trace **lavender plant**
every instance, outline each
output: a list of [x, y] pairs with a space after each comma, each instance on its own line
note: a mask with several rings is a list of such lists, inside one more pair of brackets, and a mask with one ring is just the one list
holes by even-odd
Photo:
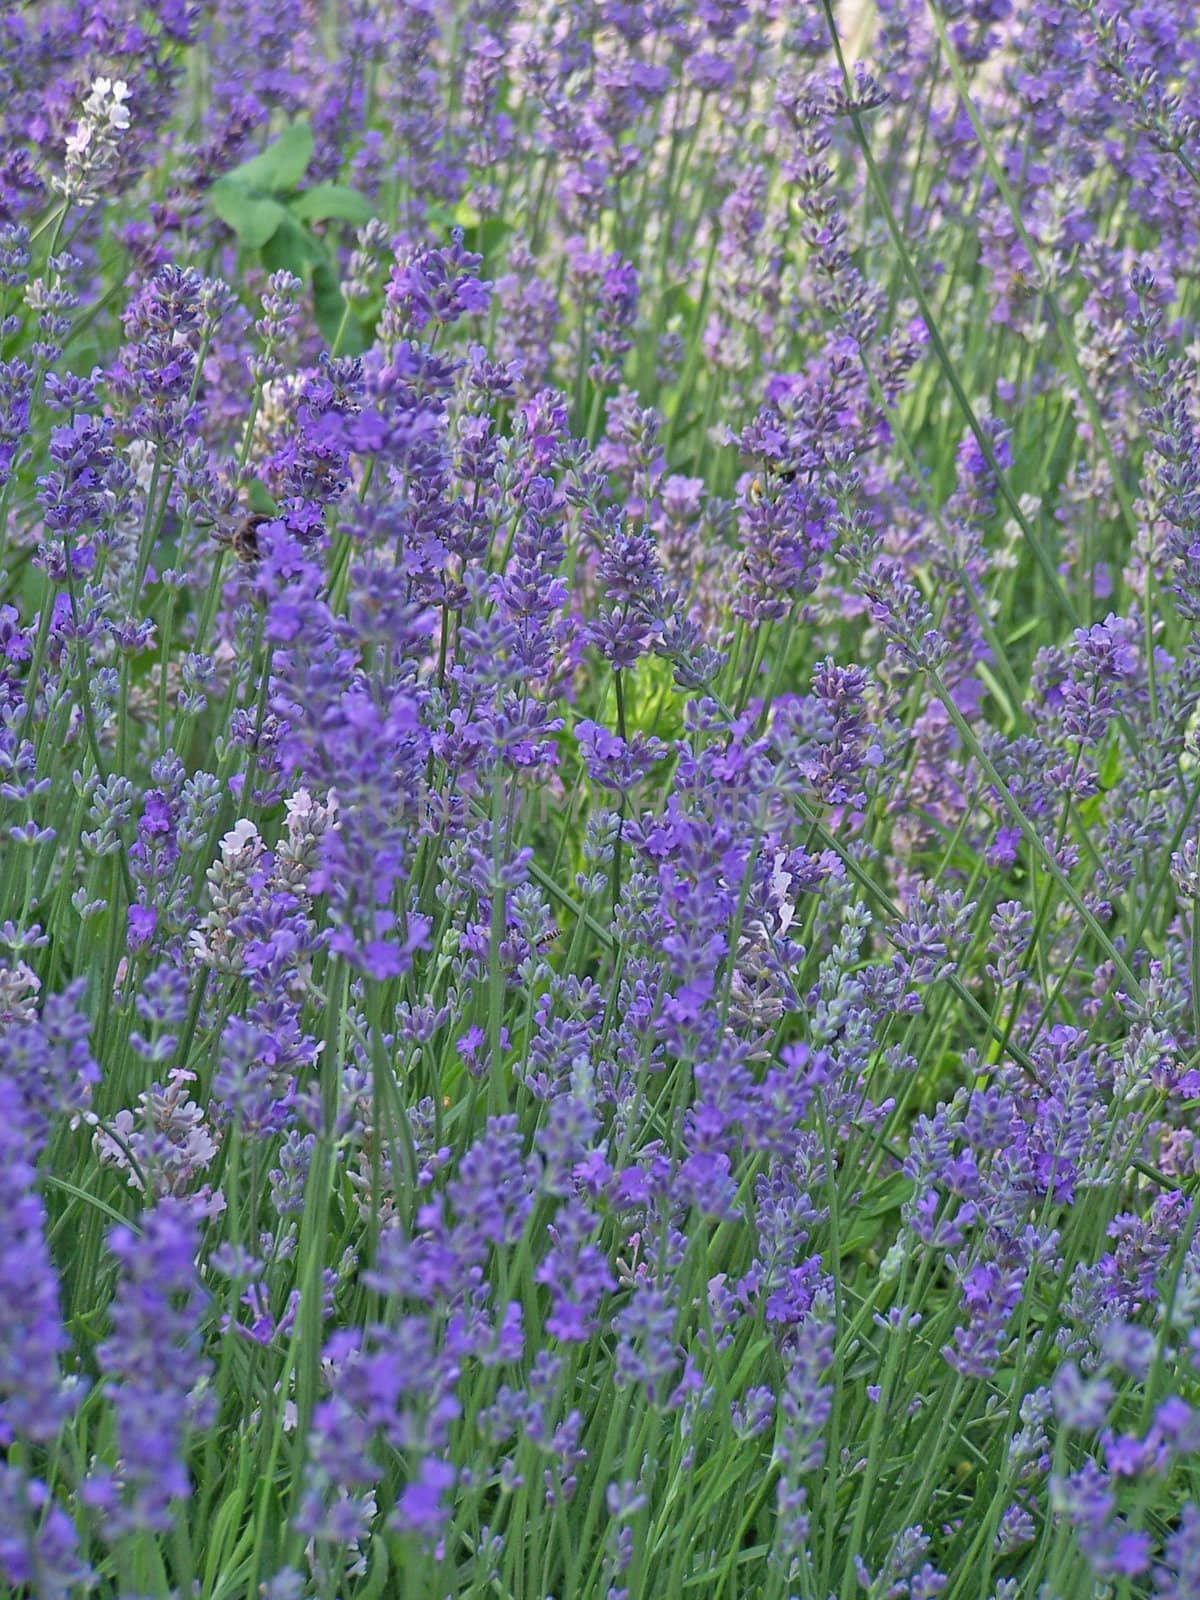
[[1185, 1600], [1200, 1592], [1200, 732], [1200, 414], [1196, 378], [1199, 33], [1191, 4], [782, 0], [289, 0], [46, 0], [0, 10], [0, 1431], [0, 1591], [14, 1597], [834, 1600]]

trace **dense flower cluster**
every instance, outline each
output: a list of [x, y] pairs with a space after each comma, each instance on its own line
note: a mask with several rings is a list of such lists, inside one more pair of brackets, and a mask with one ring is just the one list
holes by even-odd
[[22, 1597], [764, 1597], [768, 1600], [1186, 1600], [1200, 1592], [1200, 728], [1200, 402], [1197, 398], [1200, 32], [1185, 0], [785, 5], [782, 0], [159, 0], [0, 6], [0, 1444], [0, 1592]]

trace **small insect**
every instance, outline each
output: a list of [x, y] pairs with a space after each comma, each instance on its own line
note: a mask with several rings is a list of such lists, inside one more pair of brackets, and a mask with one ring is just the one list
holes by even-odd
[[534, 947], [541, 952], [554, 943], [560, 936], [561, 930], [557, 926], [552, 926], [534, 940]]
[[794, 481], [798, 473], [798, 469], [790, 467], [781, 467], [775, 464], [770, 464], [763, 473], [753, 476], [748, 489], [748, 498], [752, 504], [759, 505], [765, 496], [767, 483], [773, 481], [786, 484]]
[[246, 510], [232, 523], [214, 531], [216, 538], [231, 549], [239, 562], [246, 565], [253, 565], [258, 561], [260, 554], [257, 535], [260, 527], [274, 519], [269, 514]]

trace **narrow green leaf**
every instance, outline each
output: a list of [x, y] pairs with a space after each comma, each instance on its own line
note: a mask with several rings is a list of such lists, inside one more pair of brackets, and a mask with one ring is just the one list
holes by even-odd
[[377, 1600], [385, 1593], [390, 1571], [390, 1566], [386, 1542], [377, 1534], [372, 1537], [368, 1579], [358, 1589], [359, 1600]]
[[130, 1227], [136, 1232], [141, 1232], [139, 1224], [130, 1220], [100, 1197], [67, 1180], [49, 1173], [44, 1176], [43, 1182], [70, 1195], [76, 1200], [93, 1206], [107, 1217], [123, 1226]]
[[210, 1594], [222, 1569], [229, 1561], [230, 1553], [237, 1536], [240, 1523], [244, 1510], [244, 1492], [239, 1485], [221, 1504], [214, 1517], [206, 1538], [206, 1564], [204, 1578], [204, 1590]]
[[1109, 745], [1101, 763], [1099, 774], [1099, 781], [1101, 789], [1108, 791], [1115, 787], [1121, 774], [1122, 766], [1122, 751], [1119, 743], [1113, 741]]

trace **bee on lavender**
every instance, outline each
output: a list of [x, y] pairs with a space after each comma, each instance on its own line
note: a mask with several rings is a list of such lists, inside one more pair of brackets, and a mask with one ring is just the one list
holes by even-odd
[[763, 469], [752, 477], [747, 492], [747, 497], [751, 504], [760, 504], [765, 497], [769, 485], [773, 483], [791, 484], [798, 475], [798, 468], [774, 462], [764, 464]]
[[231, 550], [240, 564], [250, 566], [255, 565], [260, 558], [258, 531], [262, 526], [274, 519], [270, 514], [240, 507], [238, 513], [230, 519], [214, 524], [213, 536], [218, 542]]

